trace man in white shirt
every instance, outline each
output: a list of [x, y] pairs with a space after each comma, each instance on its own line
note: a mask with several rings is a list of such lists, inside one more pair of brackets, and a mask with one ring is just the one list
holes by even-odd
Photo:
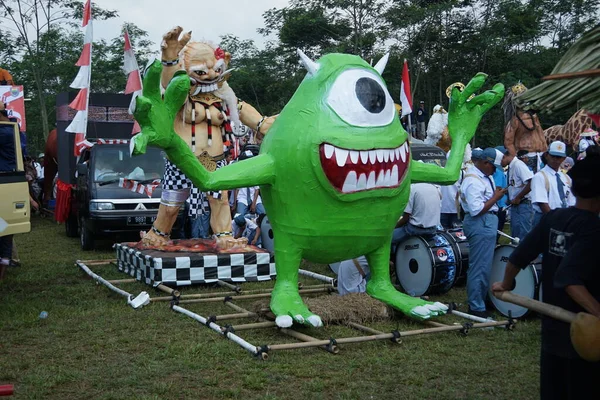
[[485, 300], [488, 290], [494, 251], [497, 235], [498, 219], [497, 215], [498, 211], [497, 201], [506, 193], [506, 189], [497, 189], [491, 176], [497, 168], [501, 168], [494, 147], [483, 150], [474, 151], [472, 156], [474, 165], [468, 169], [464, 176], [460, 189], [460, 201], [465, 213], [463, 224], [463, 230], [468, 239], [469, 247], [469, 268], [467, 274], [467, 290], [469, 309], [469, 313], [484, 318], [488, 316], [485, 304]]
[[392, 246], [394, 247], [408, 237], [416, 235], [427, 235], [435, 233], [440, 222], [441, 204], [441, 193], [438, 186], [428, 183], [412, 184], [408, 203], [401, 218], [396, 225], [392, 239]]
[[362, 256], [355, 259], [347, 260], [341, 262], [338, 271], [338, 284], [337, 286], [338, 292], [341, 296], [351, 293], [362, 293], [366, 292], [366, 285], [370, 275], [370, 269], [365, 256]]
[[506, 150], [501, 163], [503, 167], [508, 166], [507, 174], [508, 190], [508, 199], [511, 209], [511, 236], [516, 237], [522, 240], [527, 234], [531, 230], [533, 218], [533, 212], [530, 193], [531, 189], [531, 180], [533, 177], [533, 173], [524, 162]]
[[560, 171], [560, 167], [566, 156], [566, 145], [562, 142], [556, 141], [551, 143], [546, 154], [547, 165], [534, 175], [531, 182], [531, 200], [533, 204], [534, 217], [532, 227], [536, 225], [541, 219], [542, 215], [556, 208], [566, 208], [575, 205], [575, 198], [571, 191], [571, 180], [567, 175]]

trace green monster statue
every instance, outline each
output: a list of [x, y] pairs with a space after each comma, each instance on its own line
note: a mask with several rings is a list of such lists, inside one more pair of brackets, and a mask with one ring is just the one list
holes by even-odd
[[170, 158], [201, 190], [221, 190], [258, 185], [273, 229], [277, 278], [271, 302], [278, 327], [289, 327], [294, 322], [322, 326], [321, 319], [306, 307], [298, 292], [298, 269], [303, 258], [318, 263], [328, 263], [366, 255], [371, 269], [371, 277], [367, 287], [368, 294], [414, 318], [424, 319], [444, 313], [448, 310], [442, 303], [432, 303], [398, 292], [390, 282], [389, 265], [392, 231], [408, 200], [411, 182], [454, 183], [458, 178], [465, 147], [474, 134], [482, 116], [504, 96], [504, 85], [496, 84], [493, 89], [468, 100], [485, 82], [486, 74], [478, 73], [462, 91], [453, 88], [449, 109], [449, 131], [452, 138], [453, 150], [445, 168], [411, 161], [407, 134], [400, 124], [392, 99], [381, 76], [387, 60], [387, 54], [374, 68], [357, 56], [331, 53], [314, 62], [299, 51], [301, 62], [309, 72], [290, 101], [284, 108], [265, 137], [258, 156], [209, 172], [198, 162], [185, 142], [174, 132], [173, 122], [189, 91], [189, 78], [183, 71], [176, 73], [167, 88], [163, 99], [160, 91], [161, 63], [156, 61], [148, 67], [144, 79], [144, 94], [138, 98], [135, 116], [142, 129], [133, 142], [134, 154], [144, 153], [147, 145], [162, 147]]

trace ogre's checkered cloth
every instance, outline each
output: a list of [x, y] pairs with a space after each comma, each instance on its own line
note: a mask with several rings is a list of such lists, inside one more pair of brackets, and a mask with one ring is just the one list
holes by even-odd
[[124, 244], [116, 244], [118, 266], [120, 270], [149, 285], [156, 286], [161, 283], [172, 286], [182, 286], [206, 283], [213, 283], [219, 280], [233, 282], [252, 282], [270, 280], [276, 277], [274, 256], [270, 253], [208, 254], [178, 253], [163, 253], [156, 251], [141, 251], [131, 248]]

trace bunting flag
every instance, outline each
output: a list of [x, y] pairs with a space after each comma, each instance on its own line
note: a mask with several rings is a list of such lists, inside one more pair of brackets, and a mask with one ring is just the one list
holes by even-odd
[[83, 19], [82, 26], [85, 31], [83, 49], [78, 61], [75, 65], [80, 67], [79, 72], [70, 86], [71, 88], [80, 89], [75, 99], [68, 106], [77, 112], [71, 123], [65, 130], [68, 132], [75, 133], [75, 139], [74, 154], [78, 157], [83, 149], [91, 147], [93, 145], [86, 139], [88, 116], [91, 75], [92, 43], [93, 41], [92, 10], [91, 0], [87, 0], [84, 6]]
[[161, 184], [161, 180], [157, 179], [153, 181], [149, 184], [144, 184], [137, 181], [125, 178], [120, 178], [118, 186], [122, 188], [127, 189], [133, 192], [146, 195], [151, 198], [154, 190]]
[[412, 113], [412, 105], [411, 90], [409, 73], [407, 61], [405, 58], [402, 75], [401, 91], [400, 96], [402, 108], [402, 117], [403, 117]]
[[[129, 94], [133, 93], [129, 109], [129, 113], [132, 114], [135, 109], [135, 105], [136, 97], [142, 93], [142, 81], [137, 61], [135, 57], [135, 53], [132, 47], [129, 35], [127, 29], [125, 29], [124, 38], [124, 70], [128, 77], [125, 92], [125, 94]], [[141, 129], [138, 123], [134, 119], [134, 124], [132, 132], [132, 135], [139, 133]]]

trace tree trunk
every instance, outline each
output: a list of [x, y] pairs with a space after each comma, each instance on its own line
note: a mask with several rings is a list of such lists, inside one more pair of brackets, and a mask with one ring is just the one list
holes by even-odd
[[37, 68], [34, 68], [33, 73], [36, 86], [38, 94], [38, 98], [40, 107], [40, 115], [42, 122], [43, 137], [45, 142], [48, 136], [49, 132], [48, 112], [46, 108], [46, 101], [43, 90], [43, 83], [41, 77], [39, 76], [39, 72], [37, 72]]

